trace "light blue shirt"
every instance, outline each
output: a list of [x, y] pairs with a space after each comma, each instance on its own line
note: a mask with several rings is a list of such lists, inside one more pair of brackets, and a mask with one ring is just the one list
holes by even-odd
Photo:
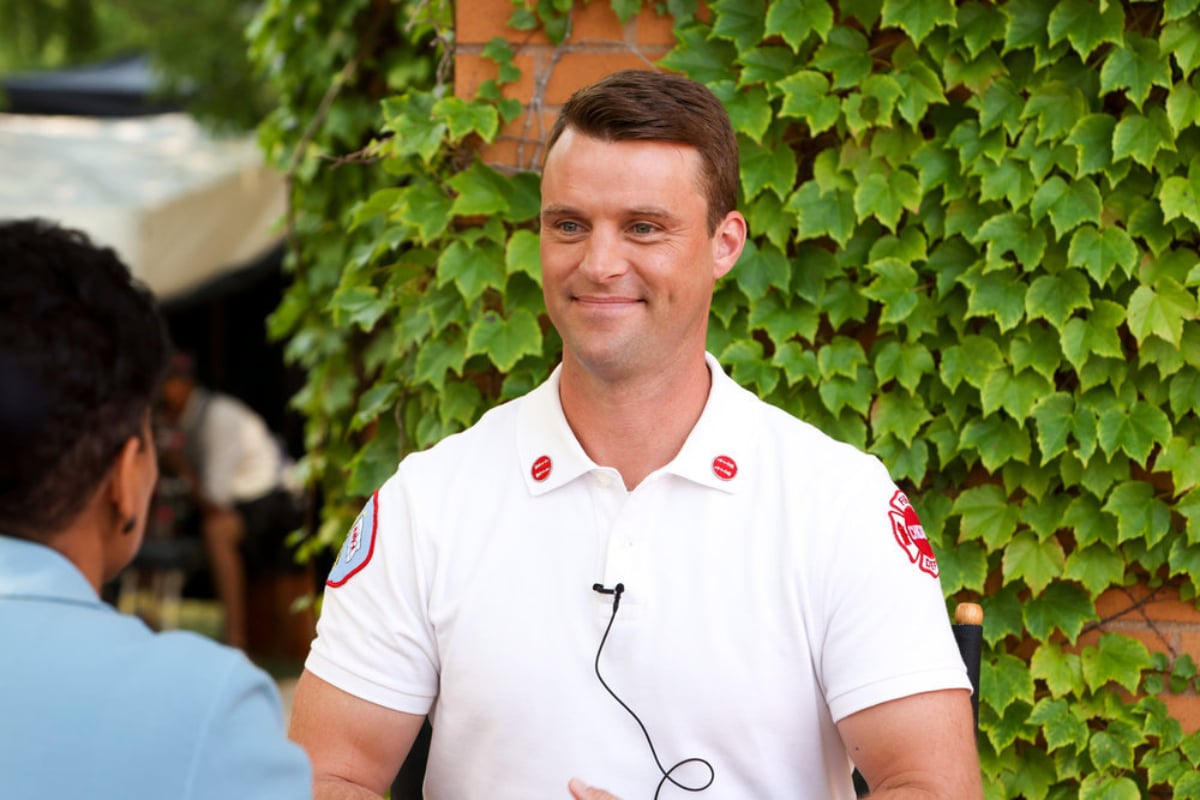
[[7, 800], [83, 797], [105, 800], [227, 800], [238, 798], [291, 800], [311, 797], [311, 769], [303, 751], [284, 737], [280, 698], [272, 680], [239, 652], [188, 632], [153, 633], [138, 619], [120, 614], [102, 602], [80, 572], [62, 554], [36, 543], [0, 535], [0, 798]]

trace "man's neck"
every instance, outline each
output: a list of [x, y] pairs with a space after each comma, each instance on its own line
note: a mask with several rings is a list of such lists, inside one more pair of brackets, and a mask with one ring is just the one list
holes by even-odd
[[649, 474], [670, 462], [680, 450], [702, 413], [708, 398], [712, 378], [702, 354], [683, 365], [670, 365], [651, 375], [618, 381], [604, 380], [565, 358], [560, 381], [560, 399], [568, 423], [587, 454], [598, 464], [616, 469], [621, 475], [627, 489], [632, 490]]

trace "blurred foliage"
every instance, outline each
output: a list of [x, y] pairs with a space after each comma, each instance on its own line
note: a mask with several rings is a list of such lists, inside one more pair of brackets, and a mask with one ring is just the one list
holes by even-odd
[[256, 79], [248, 55], [244, 31], [260, 4], [241, 0], [65, 0], [0, 0], [0, 74], [84, 65], [134, 53], [146, 53], [162, 80], [163, 95], [186, 98], [187, 107], [203, 122], [216, 130], [248, 130], [256, 126], [274, 102], [265, 82]]

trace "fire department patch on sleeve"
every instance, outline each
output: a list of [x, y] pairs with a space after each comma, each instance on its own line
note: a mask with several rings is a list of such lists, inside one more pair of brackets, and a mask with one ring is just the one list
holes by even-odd
[[905, 494], [897, 489], [890, 502], [891, 509], [888, 513], [895, 538], [913, 563], [923, 571], [935, 578], [939, 576], [939, 569], [934, 553], [918, 516]]
[[348, 534], [327, 579], [327, 586], [338, 587], [343, 585], [368, 564], [373, 554], [378, 522], [378, 492], [375, 492], [360, 513]]

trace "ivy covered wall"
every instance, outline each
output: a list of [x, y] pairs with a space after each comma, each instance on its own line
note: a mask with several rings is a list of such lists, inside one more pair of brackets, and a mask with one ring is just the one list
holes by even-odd
[[[644, 7], [634, 0], [530, 0], [495, 20], [496, 37], [459, 53], [480, 60], [455, 94], [451, 8], [431, 3], [349, 2], [311, 26], [312, 4], [272, 0], [253, 29], [258, 56], [292, 99], [263, 129], [264, 142], [293, 180], [294, 285], [271, 323], [310, 378], [296, 404], [309, 416], [307, 471], [328, 502], [311, 548], [338, 542], [365, 495], [389, 476], [401, 454], [469, 425], [488, 407], [529, 390], [553, 368], [561, 345], [542, 312], [537, 241], [538, 183], [535, 154], [558, 87], [574, 88], [595, 76], [568, 67], [579, 54], [654, 62], [706, 83], [728, 104], [743, 149], [742, 202], [754, 240], [715, 296], [709, 346], [737, 380], [770, 401], [881, 457], [917, 503], [940, 561], [948, 598], [981, 600], [986, 613], [980, 748], [990, 797], [1070, 798], [1200, 797], [1200, 733], [1184, 712], [1196, 693], [1197, 595], [1200, 584], [1200, 253], [1200, 1], [720, 0], [703, 9], [682, 0]], [[673, 41], [659, 52], [638, 37], [666, 22]], [[600, 14], [612, 18], [612, 38], [575, 24]], [[487, 19], [469, 0], [460, 0], [457, 16]]]

